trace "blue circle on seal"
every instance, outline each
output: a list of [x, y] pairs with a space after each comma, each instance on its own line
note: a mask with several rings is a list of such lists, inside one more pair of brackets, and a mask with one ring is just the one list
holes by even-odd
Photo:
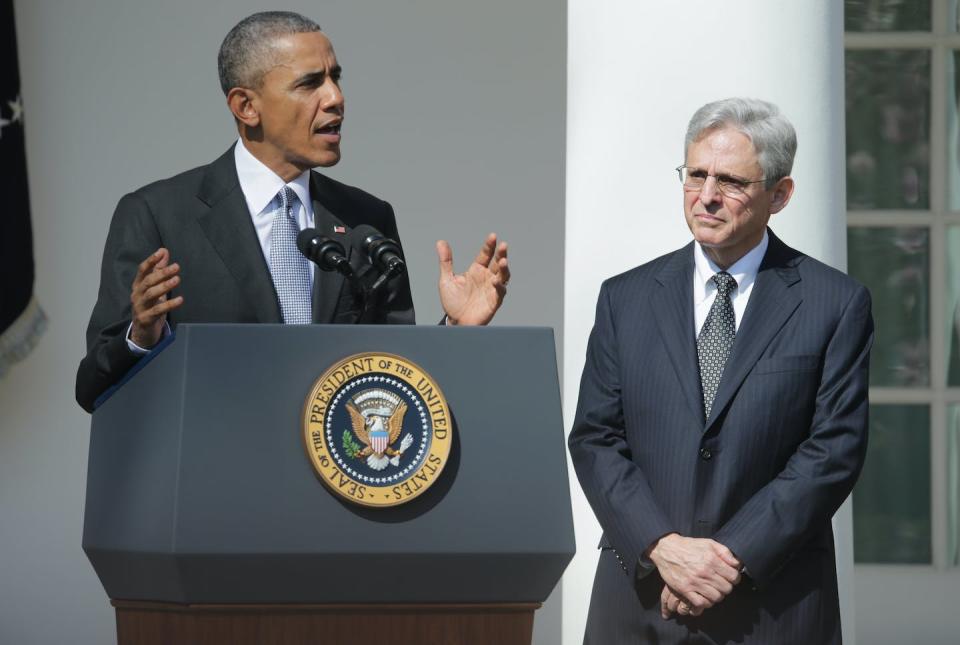
[[418, 392], [406, 382], [387, 374], [377, 374], [357, 377], [346, 382], [337, 390], [332, 398], [325, 417], [324, 430], [326, 442], [330, 455], [337, 467], [357, 481], [371, 486], [382, 487], [397, 485], [413, 477], [423, 465], [429, 454], [432, 441], [430, 416], [426, 404]]

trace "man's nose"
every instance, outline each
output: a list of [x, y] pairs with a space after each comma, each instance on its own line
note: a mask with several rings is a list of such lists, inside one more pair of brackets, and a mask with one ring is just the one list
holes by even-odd
[[322, 89], [323, 93], [323, 107], [325, 111], [334, 111], [342, 115], [344, 106], [344, 96], [341, 89], [337, 83], [330, 78], [324, 85]]
[[705, 203], [709, 203], [720, 200], [721, 196], [716, 177], [712, 175], [708, 175], [701, 188], [700, 193], [700, 199]]

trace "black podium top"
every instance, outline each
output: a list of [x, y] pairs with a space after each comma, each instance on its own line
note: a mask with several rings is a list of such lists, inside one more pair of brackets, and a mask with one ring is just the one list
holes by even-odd
[[[575, 551], [552, 329], [540, 328], [458, 328], [387, 326], [184, 325], [178, 326], [176, 339], [98, 409], [92, 423], [83, 545], [110, 598], [196, 603], [509, 602], [544, 601]], [[451, 457], [437, 483], [423, 495], [402, 506], [374, 510], [339, 500], [319, 481], [306, 454], [303, 437], [303, 404], [315, 380], [333, 363], [358, 352], [397, 353], [424, 368], [443, 390], [456, 428]]]

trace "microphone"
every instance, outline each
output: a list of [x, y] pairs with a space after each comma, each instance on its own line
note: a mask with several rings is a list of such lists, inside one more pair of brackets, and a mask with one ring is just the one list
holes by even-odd
[[388, 279], [406, 272], [406, 266], [401, 254], [400, 245], [395, 241], [385, 237], [376, 229], [369, 225], [360, 225], [352, 230], [354, 245], [364, 251], [371, 261], [383, 275], [383, 279]]
[[297, 237], [297, 246], [301, 253], [324, 271], [335, 271], [349, 278], [353, 276], [353, 270], [347, 259], [344, 246], [339, 242], [321, 234], [314, 228], [308, 228], [301, 231]]

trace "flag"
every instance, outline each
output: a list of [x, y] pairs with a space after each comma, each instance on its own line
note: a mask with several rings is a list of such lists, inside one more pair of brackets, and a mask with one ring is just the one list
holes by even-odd
[[46, 327], [46, 317], [33, 296], [34, 270], [24, 135], [24, 112], [20, 86], [13, 4], [13, 0], [0, 0], [0, 169], [0, 209], [2, 213], [0, 217], [0, 378], [4, 375], [12, 363], [22, 359], [35, 345]]

